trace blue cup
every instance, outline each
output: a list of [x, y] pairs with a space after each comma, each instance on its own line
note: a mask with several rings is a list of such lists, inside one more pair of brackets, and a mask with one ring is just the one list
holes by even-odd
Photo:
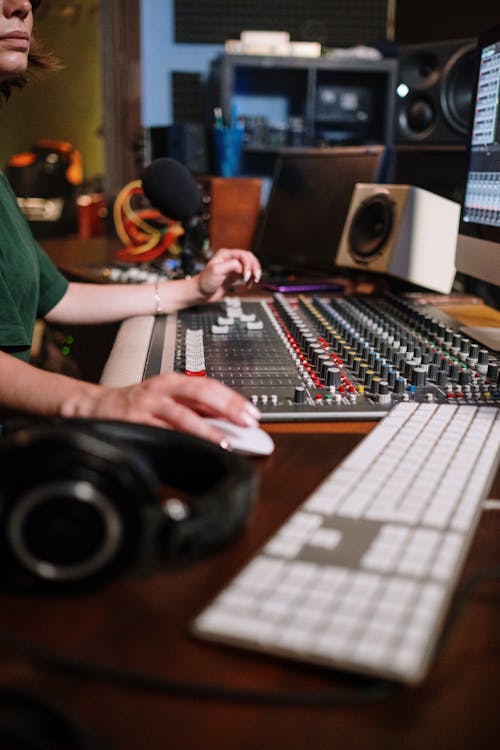
[[216, 166], [218, 174], [224, 177], [229, 177], [236, 176], [239, 172], [241, 160], [242, 147], [244, 128], [233, 128], [225, 127], [215, 129], [215, 140]]

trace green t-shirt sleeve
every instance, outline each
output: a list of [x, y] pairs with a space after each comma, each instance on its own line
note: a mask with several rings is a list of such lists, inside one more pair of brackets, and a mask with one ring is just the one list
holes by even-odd
[[37, 249], [39, 257], [40, 277], [40, 295], [37, 313], [38, 317], [43, 317], [62, 299], [68, 288], [68, 281], [58, 270], [52, 261], [37, 243]]

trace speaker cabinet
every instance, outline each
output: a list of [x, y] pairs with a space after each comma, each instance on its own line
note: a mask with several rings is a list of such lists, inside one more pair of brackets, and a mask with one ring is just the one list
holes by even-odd
[[456, 144], [465, 142], [468, 127], [474, 71], [474, 57], [475, 41], [471, 39], [401, 46], [400, 51], [395, 116], [394, 138], [396, 143]]
[[381, 185], [358, 183], [355, 187], [340, 242], [336, 262], [340, 266], [386, 274], [441, 293], [449, 293], [455, 277], [455, 254], [460, 212], [459, 204], [416, 187], [407, 185]]
[[255, 178], [236, 177], [232, 178], [216, 177], [208, 177], [198, 179], [201, 188], [203, 204], [203, 220], [206, 226], [206, 234], [209, 239], [212, 249], [217, 250], [223, 247], [228, 248], [250, 249], [261, 210], [261, 197], [262, 179]]

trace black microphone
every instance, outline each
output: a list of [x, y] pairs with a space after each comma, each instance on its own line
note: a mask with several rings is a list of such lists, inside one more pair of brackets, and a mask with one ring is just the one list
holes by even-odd
[[201, 191], [188, 169], [182, 164], [173, 159], [165, 157], [153, 161], [144, 171], [142, 179], [143, 190], [145, 195], [154, 207], [158, 209], [161, 213], [175, 221], [186, 222], [202, 208]]
[[159, 210], [162, 214], [175, 221], [179, 221], [183, 224], [185, 232], [181, 262], [184, 273], [191, 275], [194, 269], [193, 246], [200, 245], [200, 220], [199, 213], [202, 207], [202, 201], [201, 190], [187, 168], [179, 162], [171, 158], [165, 157], [153, 161], [144, 171], [142, 179], [143, 192], [152, 205]]

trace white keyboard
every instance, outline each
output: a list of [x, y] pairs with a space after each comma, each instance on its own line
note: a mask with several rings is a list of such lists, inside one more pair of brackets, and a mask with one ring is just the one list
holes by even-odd
[[400, 403], [383, 419], [292, 515], [250, 563], [193, 622], [194, 632], [202, 637], [301, 660], [410, 683], [419, 682], [427, 672], [451, 598], [499, 460], [500, 432], [500, 409], [485, 407]]

